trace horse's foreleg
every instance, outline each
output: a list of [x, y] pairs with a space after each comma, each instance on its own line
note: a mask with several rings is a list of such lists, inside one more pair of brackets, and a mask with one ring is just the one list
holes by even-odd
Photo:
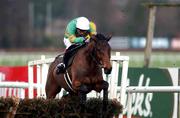
[[51, 87], [51, 90], [47, 91], [46, 94], [46, 95], [48, 99], [53, 98], [55, 98], [57, 94], [61, 91], [61, 88], [59, 87]]
[[86, 96], [86, 95], [89, 91], [87, 86], [85, 85], [81, 85], [79, 91], [80, 102], [81, 108], [81, 112], [84, 112], [85, 108]]
[[107, 110], [108, 100], [108, 89], [109, 85], [108, 82], [104, 81], [103, 81], [102, 85], [103, 93], [103, 111], [106, 111]]

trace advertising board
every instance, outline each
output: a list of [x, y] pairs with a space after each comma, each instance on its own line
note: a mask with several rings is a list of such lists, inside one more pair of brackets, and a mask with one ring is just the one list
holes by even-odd
[[[177, 93], [133, 93], [132, 112], [134, 118], [177, 118], [177, 113], [178, 97]], [[177, 68], [173, 69], [166, 69], [152, 68], [148, 69], [144, 68], [129, 68], [128, 71], [128, 85], [126, 86], [140, 86], [138, 87], [145, 86], [177, 86], [178, 84], [178, 70]], [[124, 112], [125, 113], [127, 113], [127, 107], [125, 107]], [[120, 68], [120, 72], [121, 74], [121, 70]], [[119, 76], [119, 80], [121, 79]], [[126, 102], [127, 104], [127, 100], [126, 98]]]

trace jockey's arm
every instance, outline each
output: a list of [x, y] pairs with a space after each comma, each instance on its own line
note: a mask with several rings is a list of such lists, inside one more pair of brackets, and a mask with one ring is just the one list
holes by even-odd
[[68, 35], [65, 34], [65, 37], [69, 39], [71, 43], [82, 43], [84, 41], [84, 37], [77, 37], [74, 35], [70, 35], [66, 34]]
[[75, 19], [71, 21], [70, 21], [67, 26], [65, 33], [65, 38], [70, 39], [68, 40], [72, 43], [79, 43], [83, 42], [84, 38], [82, 37], [76, 37], [75, 33], [76, 31], [76, 19]]

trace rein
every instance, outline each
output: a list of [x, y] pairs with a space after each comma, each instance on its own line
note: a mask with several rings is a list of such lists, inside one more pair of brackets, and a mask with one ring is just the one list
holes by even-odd
[[91, 53], [90, 55], [94, 62], [101, 68], [103, 68], [103, 67], [102, 63], [99, 62], [96, 57], [94, 53]]

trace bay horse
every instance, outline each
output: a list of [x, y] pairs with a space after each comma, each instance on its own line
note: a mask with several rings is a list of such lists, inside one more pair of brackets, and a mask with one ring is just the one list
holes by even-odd
[[56, 74], [57, 66], [61, 61], [62, 63], [62, 58], [59, 57], [61, 56], [57, 56], [53, 62], [51, 63], [48, 71], [47, 80], [45, 88], [47, 98], [55, 98], [56, 94], [58, 94], [61, 90], [61, 88], [63, 88], [71, 94], [78, 95], [80, 98], [80, 102], [83, 106], [84, 105], [86, 100], [86, 94], [93, 90], [97, 92], [101, 92], [103, 89], [103, 108], [106, 109], [105, 107], [106, 107], [108, 99], [108, 89], [109, 85], [108, 82], [104, 81], [103, 79], [102, 72], [103, 74], [102, 68], [104, 69], [104, 73], [106, 74], [110, 74], [112, 69], [112, 66], [110, 60], [111, 52], [111, 48], [108, 42], [111, 38], [111, 36], [105, 36], [101, 34], [97, 34], [97, 35], [92, 36], [89, 42], [84, 44], [86, 45], [79, 49], [78, 50], [74, 57], [73, 61], [71, 65], [67, 70], [68, 75], [70, 79], [69, 81], [71, 82], [67, 83], [64, 74]]

